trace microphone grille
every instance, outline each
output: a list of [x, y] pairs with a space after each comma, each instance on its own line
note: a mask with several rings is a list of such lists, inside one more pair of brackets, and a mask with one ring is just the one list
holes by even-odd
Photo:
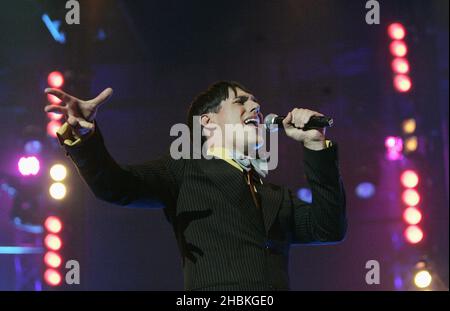
[[275, 118], [279, 116], [273, 113], [269, 113], [264, 119], [264, 124], [266, 129], [269, 130], [273, 130], [275, 122]]

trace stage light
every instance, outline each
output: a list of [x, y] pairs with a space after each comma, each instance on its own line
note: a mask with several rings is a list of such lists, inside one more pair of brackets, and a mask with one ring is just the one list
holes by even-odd
[[391, 65], [393, 72], [401, 74], [407, 74], [409, 71], [409, 62], [404, 58], [396, 58], [392, 61]]
[[403, 40], [406, 35], [406, 31], [404, 27], [401, 23], [393, 23], [388, 26], [388, 33], [392, 40]]
[[54, 216], [50, 216], [45, 220], [44, 225], [47, 231], [53, 233], [59, 233], [62, 229], [62, 223], [60, 219], [58, 217]]
[[63, 114], [56, 113], [52, 112], [48, 112], [50, 113], [47, 113], [48, 118], [51, 120], [58, 120], [62, 119], [63, 115]]
[[56, 270], [49, 268], [51, 269], [47, 269], [44, 274], [44, 279], [46, 283], [47, 284], [51, 286], [58, 286], [61, 282], [62, 279], [60, 273]]
[[61, 265], [62, 261], [61, 256], [56, 253], [52, 251], [50, 251], [46, 253], [44, 257], [44, 261], [46, 265], [53, 268], [57, 268]]
[[40, 163], [38, 159], [34, 156], [29, 156], [31, 157], [21, 157], [18, 162], [18, 169], [21, 174], [21, 175], [26, 176], [33, 175], [37, 175], [40, 169]]
[[388, 160], [392, 161], [396, 161], [402, 159], [403, 156], [402, 153], [396, 150], [387, 150], [386, 156]]
[[61, 164], [54, 164], [50, 169], [50, 173], [49, 171], [51, 178], [55, 181], [61, 181], [65, 179], [67, 175], [67, 170], [65, 166]]
[[394, 285], [396, 290], [401, 290], [403, 287], [403, 280], [401, 276], [397, 275], [396, 277], [395, 275], [394, 281]]
[[423, 240], [424, 235], [423, 232], [421, 228], [415, 225], [411, 225], [407, 227], [404, 232], [404, 236], [407, 241], [408, 242], [412, 244], [416, 244]]
[[395, 57], [403, 57], [407, 55], [408, 49], [406, 44], [404, 41], [396, 40], [397, 41], [392, 41], [390, 45], [390, 50], [391, 54]]
[[402, 138], [400, 137], [388, 136], [385, 140], [385, 146], [387, 150], [386, 156], [388, 160], [394, 161], [402, 158], [403, 142]]
[[419, 178], [417, 173], [415, 171], [411, 170], [407, 170], [402, 173], [400, 178], [401, 180], [402, 185], [407, 188], [413, 188], [417, 186], [419, 182]]
[[369, 182], [364, 182], [359, 184], [358, 184], [355, 190], [357, 196], [360, 198], [366, 199], [372, 197], [375, 193], [375, 185]]
[[49, 234], [45, 237], [44, 242], [45, 246], [49, 249], [54, 251], [58, 251], [62, 246], [62, 242], [60, 238], [57, 235], [53, 234]]
[[403, 217], [404, 221], [410, 225], [414, 225], [419, 224], [422, 218], [422, 214], [419, 209], [418, 209], [415, 207], [409, 207], [404, 210]]
[[48, 76], [48, 85], [53, 88], [60, 88], [63, 86], [64, 82], [64, 78], [62, 73], [58, 71], [52, 71]]
[[410, 136], [412, 137], [408, 137], [405, 141], [405, 151], [408, 152], [412, 152], [417, 150], [418, 146], [418, 140], [416, 136]]
[[55, 105], [58, 105], [63, 101], [54, 95], [52, 94], [47, 94], [47, 98], [48, 102]]
[[389, 136], [385, 138], [385, 146], [386, 148], [391, 150], [402, 151], [403, 147], [403, 141], [401, 137]]
[[414, 277], [414, 283], [417, 287], [422, 289], [427, 287], [430, 286], [430, 285], [432, 281], [432, 277], [428, 270], [422, 270], [418, 272], [417, 272]]
[[385, 147], [390, 149], [394, 147], [396, 142], [396, 137], [390, 136], [388, 136], [385, 140]]
[[65, 38], [65, 34], [59, 30], [60, 24], [61, 26], [61, 21], [58, 20], [52, 21], [48, 15], [49, 14], [43, 14], [42, 16], [42, 20], [48, 29], [54, 40], [62, 44], [65, 43], [66, 39]]
[[301, 200], [306, 201], [304, 202], [311, 203], [312, 201], [312, 194], [310, 189], [308, 188], [300, 188], [297, 193], [297, 197]]
[[414, 189], [407, 189], [403, 191], [402, 198], [403, 202], [408, 206], [417, 206], [421, 199], [419, 193]]
[[28, 154], [39, 154], [42, 150], [42, 144], [40, 141], [36, 140], [33, 140], [26, 142], [24, 146], [24, 151]]
[[402, 128], [404, 133], [407, 134], [413, 134], [416, 129], [416, 122], [414, 118], [409, 118], [411, 119], [407, 119], [402, 122]]
[[53, 120], [47, 124], [47, 134], [52, 137], [57, 137], [56, 133], [61, 126], [61, 123], [59, 121]]
[[66, 195], [67, 190], [64, 184], [59, 182], [55, 182], [57, 183], [54, 183], [50, 186], [49, 191], [51, 197], [56, 200], [60, 200], [64, 198]]
[[410, 76], [398, 74], [394, 78], [394, 86], [397, 91], [402, 92], [407, 92], [411, 89], [412, 85], [412, 83], [409, 77]]

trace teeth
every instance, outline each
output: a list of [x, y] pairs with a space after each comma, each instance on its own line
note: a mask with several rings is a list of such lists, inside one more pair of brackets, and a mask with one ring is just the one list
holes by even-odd
[[257, 119], [251, 118], [250, 119], [246, 119], [244, 122], [246, 125], [250, 123], [253, 123], [254, 125], [258, 125], [259, 123]]

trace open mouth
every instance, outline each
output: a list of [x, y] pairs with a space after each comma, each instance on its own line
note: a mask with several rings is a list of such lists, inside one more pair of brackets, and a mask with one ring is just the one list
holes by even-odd
[[243, 123], [245, 124], [243, 125], [253, 126], [257, 128], [259, 126], [260, 120], [257, 118], [252, 117], [245, 119]]

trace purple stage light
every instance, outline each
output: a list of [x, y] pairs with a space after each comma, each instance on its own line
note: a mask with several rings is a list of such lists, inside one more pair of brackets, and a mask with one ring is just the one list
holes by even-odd
[[312, 201], [312, 193], [310, 189], [308, 188], [299, 188], [297, 192], [297, 197], [302, 200], [308, 203], [311, 203]]
[[367, 199], [371, 197], [375, 194], [375, 186], [373, 183], [367, 182], [363, 182], [359, 184], [358, 184], [355, 190], [356, 193], [358, 197], [363, 199]]
[[40, 141], [36, 140], [32, 140], [25, 143], [24, 149], [26, 153], [31, 155], [35, 154], [39, 154], [42, 150], [42, 144]]
[[387, 150], [386, 156], [388, 160], [393, 161], [399, 160], [402, 159], [403, 156], [402, 153], [395, 150]]

